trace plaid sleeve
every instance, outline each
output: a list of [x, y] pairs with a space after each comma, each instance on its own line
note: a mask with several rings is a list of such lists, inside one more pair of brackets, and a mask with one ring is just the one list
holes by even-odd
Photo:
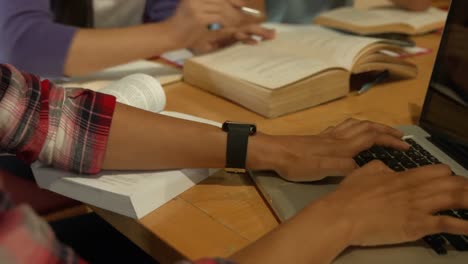
[[99, 172], [102, 166], [111, 123], [116, 102], [115, 97], [83, 89], [66, 89], [57, 87], [47, 80], [40, 81], [35, 75], [21, 73], [9, 65], [0, 65], [0, 151], [16, 154], [20, 158], [29, 163], [38, 159], [45, 163], [61, 169], [74, 171], [79, 173], [94, 174]]
[[36, 215], [30, 207], [25, 205], [14, 207], [10, 201], [7, 195], [0, 190], [0, 263], [5, 264], [34, 263], [80, 264], [85, 264], [86, 262], [79, 258], [74, 251], [66, 246], [59, 243], [48, 224], [42, 219]]

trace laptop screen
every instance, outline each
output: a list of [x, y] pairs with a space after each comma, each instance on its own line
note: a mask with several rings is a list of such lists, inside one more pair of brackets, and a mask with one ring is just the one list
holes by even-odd
[[464, 0], [452, 0], [450, 10], [434, 68], [426, 97], [420, 122], [420, 126], [427, 130], [435, 140], [440, 140], [442, 144], [446, 146], [445, 150], [449, 152], [453, 151], [457, 152], [454, 158], [462, 164], [468, 166], [468, 11], [468, 1]]

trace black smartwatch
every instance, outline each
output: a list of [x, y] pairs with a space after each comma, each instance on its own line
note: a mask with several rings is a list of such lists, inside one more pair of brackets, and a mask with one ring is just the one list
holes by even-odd
[[222, 128], [223, 131], [227, 132], [227, 137], [226, 160], [225, 171], [231, 173], [245, 173], [246, 169], [247, 149], [249, 136], [256, 134], [256, 125], [254, 124], [240, 123], [227, 121], [223, 123]]

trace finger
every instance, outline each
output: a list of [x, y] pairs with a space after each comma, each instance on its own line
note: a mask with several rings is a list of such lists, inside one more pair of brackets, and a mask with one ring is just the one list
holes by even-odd
[[257, 44], [259, 42], [254, 39], [248, 34], [244, 32], [236, 32], [234, 36], [236, 40], [240, 41], [246, 44], [253, 45]]
[[468, 235], [468, 221], [448, 216], [429, 216], [429, 217], [421, 219], [421, 228], [422, 226], [420, 237], [432, 234], [445, 233], [461, 235]]
[[344, 176], [349, 174], [357, 169], [358, 167], [352, 158], [348, 158], [326, 157], [321, 157], [317, 159], [317, 163], [315, 167], [318, 174], [322, 178], [329, 176]]
[[243, 39], [242, 43], [250, 45], [254, 45], [258, 44], [258, 41], [254, 40], [256, 39], [249, 38], [244, 40]]
[[468, 208], [468, 197], [467, 184], [458, 187], [455, 187], [458, 189], [447, 192], [441, 192], [430, 197], [425, 198], [415, 201], [414, 205], [419, 209], [425, 212], [431, 213], [435, 213], [441, 211], [452, 209], [464, 208]]
[[390, 135], [400, 139], [402, 138], [404, 134], [400, 131], [396, 129], [389, 126], [368, 121], [361, 121], [363, 122], [356, 123], [350, 126], [344, 133], [346, 138], [351, 138], [369, 130], [374, 130], [380, 133]]
[[236, 7], [229, 3], [225, 1], [224, 2], [225, 4], [221, 11], [222, 16], [226, 18], [225, 24], [223, 25], [228, 26], [236, 26], [240, 24], [246, 16], [240, 9], [241, 8]]
[[203, 18], [202, 23], [206, 28], [208, 25], [215, 24], [220, 24], [224, 26], [226, 24], [226, 20], [223, 16], [216, 12], [211, 12], [213, 13], [207, 13]]
[[354, 155], [355, 155], [363, 151], [368, 149], [374, 145], [378, 145], [402, 150], [406, 150], [410, 147], [407, 143], [400, 139], [390, 135], [386, 134], [382, 134], [376, 131], [368, 131], [360, 134], [360, 135], [348, 140], [351, 140], [351, 142], [348, 146]]
[[341, 176], [349, 174], [357, 168], [357, 166], [352, 159], [329, 157], [313, 157], [309, 159], [307, 164], [296, 164], [294, 167], [287, 170], [287, 173], [280, 173], [280, 175], [289, 181], [300, 182], [307, 182], [320, 180], [328, 176]]
[[410, 194], [410, 200], [415, 202], [416, 204], [420, 204], [419, 201], [424, 199], [429, 198], [437, 192], [437, 191], [430, 194], [422, 194], [421, 186], [430, 182], [434, 181], [434, 179], [443, 178], [449, 178], [449, 174], [450, 170], [444, 165], [434, 165], [432, 166], [427, 166], [416, 169], [410, 171], [402, 172], [393, 172], [390, 179], [386, 181], [385, 191], [388, 195], [396, 197], [400, 197], [401, 195], [405, 195]]
[[444, 179], [445, 178], [451, 176], [451, 169], [447, 165], [441, 164], [436, 165], [425, 166], [413, 169], [403, 172], [397, 173], [397, 177], [401, 177], [404, 181], [406, 185], [411, 187], [416, 186], [420, 188], [429, 188], [429, 186], [434, 186], [433, 180], [440, 178]]
[[243, 31], [239, 31], [234, 34], [235, 39], [239, 41], [243, 41], [251, 38], [251, 36], [245, 32]]
[[211, 51], [215, 48], [212, 43], [208, 42], [201, 42], [203, 43], [199, 43], [195, 46], [191, 48], [191, 51], [195, 54], [200, 55], [198, 54], [203, 54]]
[[414, 199], [422, 199], [429, 198], [439, 193], [447, 193], [455, 190], [459, 190], [461, 188], [463, 189], [467, 186], [463, 186], [466, 180], [464, 177], [454, 176], [450, 175], [439, 177], [430, 178], [424, 174], [425, 177], [418, 182], [410, 183], [412, 186], [417, 187], [414, 194]]
[[381, 161], [377, 160], [373, 160], [362, 167], [356, 170], [353, 174], [367, 175], [371, 174], [384, 173], [394, 173], [394, 171], [392, 170]]
[[257, 24], [254, 24], [247, 26], [240, 30], [249, 35], [253, 35], [261, 37], [264, 40], [270, 40], [274, 38], [276, 33], [275, 34], [275, 30], [266, 28], [261, 26]]

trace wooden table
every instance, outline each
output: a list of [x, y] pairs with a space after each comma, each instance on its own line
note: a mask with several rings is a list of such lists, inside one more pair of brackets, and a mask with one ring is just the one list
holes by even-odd
[[[185, 192], [139, 221], [128, 218], [102, 209], [94, 208], [97, 213], [140, 247], [162, 263], [169, 263], [182, 258], [194, 259], [213, 256], [226, 257], [257, 239], [277, 226], [278, 224], [247, 176], [229, 175], [221, 172]], [[431, 54], [411, 58], [419, 67], [419, 75], [416, 79], [384, 84], [378, 86], [361, 96], [351, 93], [348, 97], [316, 107], [275, 119], [266, 119], [235, 104], [190, 86], [182, 82], [165, 87], [168, 99], [168, 110], [184, 112], [221, 122], [229, 119], [256, 123], [261, 131], [273, 134], [307, 134], [316, 133], [349, 117], [372, 120], [395, 126], [417, 122], [430, 76], [440, 37], [439, 33], [416, 38], [417, 45], [433, 49]]]

